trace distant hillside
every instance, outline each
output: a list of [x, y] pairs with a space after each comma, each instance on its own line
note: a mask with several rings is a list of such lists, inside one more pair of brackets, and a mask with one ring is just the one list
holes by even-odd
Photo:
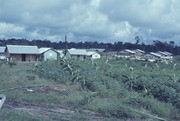
[[[170, 41], [169, 43], [165, 42], [162, 42], [158, 40], [154, 40], [152, 45], [147, 45], [143, 43], [139, 44], [140, 43], [130, 43], [126, 42], [124, 43], [119, 41], [114, 43], [110, 43], [94, 42], [67, 42], [67, 43], [68, 48], [83, 48], [87, 49], [92, 48], [103, 48], [107, 50], [108, 51], [119, 51], [125, 49], [139, 49], [143, 50], [147, 52], [165, 51], [167, 51], [172, 53], [175, 55], [180, 55], [180, 47], [176, 45], [175, 45], [174, 41]], [[1, 40], [0, 41], [0, 46], [4, 46], [8, 44], [13, 45], [36, 45], [39, 47], [51, 47], [57, 49], [65, 49], [65, 47], [66, 43], [63, 41], [56, 42], [52, 42], [49, 40], [35, 40], [29, 41], [25, 39], [17, 39], [11, 38], [13, 39]]]

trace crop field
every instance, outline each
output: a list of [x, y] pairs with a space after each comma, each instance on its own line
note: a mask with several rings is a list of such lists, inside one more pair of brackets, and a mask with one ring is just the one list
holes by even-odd
[[8, 64], [1, 62], [0, 67], [0, 94], [5, 94], [7, 97], [2, 109], [0, 109], [0, 120], [5, 121], [22, 121], [27, 120], [32, 121], [48, 121], [61, 120], [65, 121], [78, 120], [86, 121], [93, 120], [91, 121], [98, 120], [107, 121], [111, 120], [128, 121], [141, 121], [150, 120], [157, 121], [159, 120], [176, 121], [180, 120], [180, 60], [178, 56], [174, 62], [169, 64], [144, 62], [120, 59], [114, 59], [110, 60], [106, 59], [92, 60], [79, 60], [75, 59], [69, 60], [61, 59], [35, 63], [26, 63]]

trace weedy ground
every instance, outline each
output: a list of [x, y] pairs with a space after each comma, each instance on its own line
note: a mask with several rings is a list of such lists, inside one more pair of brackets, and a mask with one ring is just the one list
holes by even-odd
[[52, 60], [38, 63], [18, 63], [17, 65], [13, 65], [2, 64], [0, 68], [0, 93], [6, 94], [7, 98], [0, 112], [0, 120], [5, 121], [22, 121], [27, 120], [32, 121], [45, 121], [62, 120], [66, 121], [77, 120], [108, 120], [130, 121], [159, 120], [179, 120], [179, 94], [180, 68], [178, 64], [179, 63], [166, 65], [167, 64], [158, 63], [136, 62], [136, 61], [117, 59], [119, 60], [105, 60], [103, 59], [95, 61], [87, 60], [66, 60], [61, 59], [57, 60]]
[[41, 78], [33, 72], [35, 63], [20, 63], [11, 67], [8, 65], [2, 65], [0, 68], [0, 93], [5, 94], [6, 96], [6, 100], [4, 104], [2, 109], [0, 109], [0, 121], [38, 121], [52, 121], [56, 120], [58, 121], [62, 120], [65, 121], [80, 120], [84, 121], [89, 120], [117, 120], [124, 120], [124, 118], [118, 119], [114, 117], [107, 117], [95, 112], [78, 107], [78, 105], [73, 104], [76, 103], [83, 97], [80, 95], [85, 93], [83, 92], [77, 91], [75, 85], [69, 86], [56, 82], [53, 80]]

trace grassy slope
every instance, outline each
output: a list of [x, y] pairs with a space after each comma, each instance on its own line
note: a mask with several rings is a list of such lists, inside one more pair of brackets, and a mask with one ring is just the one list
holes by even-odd
[[[150, 118], [146, 115], [143, 115], [129, 109], [136, 109], [141, 112], [146, 113], [155, 114], [161, 117], [172, 120], [178, 117], [178, 110], [170, 103], [165, 103], [154, 98], [150, 95], [144, 97], [145, 88], [149, 89], [147, 86], [139, 91], [133, 86], [133, 90], [131, 90], [130, 81], [135, 85], [140, 82], [135, 78], [141, 74], [145, 75], [140, 78], [148, 82], [153, 80], [147, 75], [165, 75], [159, 78], [166, 81], [164, 77], [173, 75], [171, 80], [178, 81], [180, 73], [178, 66], [172, 70], [173, 64], [166, 68], [166, 65], [162, 64], [141, 63], [132, 61], [116, 60], [118, 61], [111, 60], [107, 62], [106, 60], [101, 60], [93, 62], [89, 61], [72, 61], [69, 63], [70, 69], [65, 63], [64, 66], [62, 60], [58, 62], [51, 61], [38, 65], [36, 74], [33, 72], [34, 64], [22, 64], [11, 68], [8, 66], [4, 66], [0, 67], [0, 82], [1, 80], [0, 90], [1, 94], [3, 89], [7, 89], [2, 92], [7, 95], [7, 99], [3, 110], [0, 111], [0, 116], [4, 117], [0, 120], [25, 120], [27, 117], [27, 120], [96, 120], [96, 116], [92, 117], [86, 114], [84, 110], [90, 110], [104, 115], [110, 118], [99, 116], [99, 120], [123, 120], [122, 117], [129, 118], [136, 120]], [[17, 102], [20, 108], [25, 107], [31, 108], [31, 106], [49, 109], [63, 109], [79, 112], [69, 115], [60, 115], [48, 116], [44, 117], [44, 115], [33, 115], [27, 111], [17, 112], [16, 107], [13, 111], [11, 107], [15, 107], [13, 102]], [[28, 87], [34, 91], [29, 93], [25, 87], [29, 85], [37, 85], [34, 87]], [[36, 87], [40, 85], [49, 85], [45, 87]], [[122, 74], [126, 76], [122, 78]], [[14, 87], [18, 89], [10, 89]], [[158, 77], [153, 79], [158, 80]], [[132, 73], [132, 67], [133, 69], [133, 76]], [[155, 74], [154, 71], [158, 71]], [[127, 80], [128, 76], [129, 80]]]
[[[11, 67], [8, 65], [4, 65], [0, 67], [0, 93], [6, 94], [7, 98], [0, 112], [0, 121], [25, 121], [23, 120], [30, 121], [40, 121], [63, 120], [65, 121], [80, 120], [122, 120], [111, 117], [103, 117], [100, 115], [89, 111], [77, 109], [73, 104], [78, 102], [79, 99], [84, 92], [78, 92], [75, 85], [68, 86], [64, 85], [49, 79], [40, 78], [35, 74], [32, 71], [34, 67], [34, 64], [18, 64], [18, 65]], [[26, 91], [28, 89], [34, 90], [32, 92]], [[31, 79], [28, 77], [33, 77]], [[73, 94], [77, 94], [76, 96]]]

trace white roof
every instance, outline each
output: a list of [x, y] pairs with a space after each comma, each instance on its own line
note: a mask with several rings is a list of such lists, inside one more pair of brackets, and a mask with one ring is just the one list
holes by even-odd
[[63, 54], [63, 50], [56, 50], [58, 53]]
[[48, 48], [42, 47], [44, 48], [39, 48], [39, 50], [40, 54], [41, 54], [51, 49], [52, 48]]
[[164, 51], [166, 52], [158, 51], [158, 53], [166, 56], [171, 56], [173, 54], [168, 52]]
[[151, 52], [149, 53], [154, 56], [161, 57], [161, 55], [157, 53]]
[[161, 58], [166, 59], [173, 59], [173, 56], [164, 56]]
[[125, 51], [130, 53], [134, 54], [137, 53], [133, 51], [128, 49], [125, 49]]
[[83, 49], [68, 49], [68, 51], [70, 54], [71, 55], [87, 55], [87, 51]]
[[87, 56], [90, 56], [94, 54], [98, 54], [95, 52], [87, 52]]
[[145, 53], [145, 51], [138, 49], [134, 50], [137, 52]]
[[0, 49], [0, 53], [4, 53], [6, 47], [1, 46]]
[[37, 46], [31, 46], [17, 45], [9, 45], [5, 46], [7, 47], [9, 53], [18, 54], [39, 54], [39, 50], [38, 50]]
[[85, 49], [88, 51], [93, 51], [104, 52], [105, 50], [105, 49], [93, 48], [89, 49]]
[[56, 52], [56, 53], [60, 53], [58, 51], [52, 48], [42, 47], [43, 48], [39, 48], [39, 50], [40, 54], [44, 53], [49, 50], [52, 50]]

